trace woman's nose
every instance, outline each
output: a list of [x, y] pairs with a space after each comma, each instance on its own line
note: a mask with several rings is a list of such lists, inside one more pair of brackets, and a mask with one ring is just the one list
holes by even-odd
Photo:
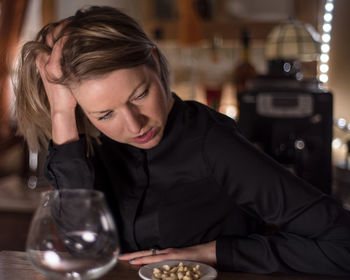
[[126, 128], [131, 132], [135, 134], [139, 134], [143, 127], [145, 121], [145, 117], [135, 108], [129, 107], [125, 109], [124, 114], [124, 119]]

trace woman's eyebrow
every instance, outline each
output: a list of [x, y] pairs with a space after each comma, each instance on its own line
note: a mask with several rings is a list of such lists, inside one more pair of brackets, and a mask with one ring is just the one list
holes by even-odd
[[[131, 100], [136, 93], [137, 90], [142, 86], [148, 82], [148, 79], [146, 78], [144, 78], [134, 89], [130, 95], [129, 94], [128, 101]], [[107, 113], [113, 110], [111, 109], [105, 109], [107, 110], [95, 111], [88, 112], [88, 114], [100, 114]]]
[[129, 96], [128, 100], [131, 100], [136, 93], [137, 90], [142, 86], [147, 83], [148, 79], [146, 78], [144, 78], [135, 88]]
[[107, 109], [108, 110], [97, 111], [93, 111], [87, 113], [89, 114], [100, 114], [107, 113], [111, 111], [111, 109]]

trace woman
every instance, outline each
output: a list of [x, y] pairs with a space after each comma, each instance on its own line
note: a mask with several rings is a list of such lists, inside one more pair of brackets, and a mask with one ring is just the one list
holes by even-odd
[[117, 10], [106, 7], [93, 7], [78, 12], [75, 16], [63, 22], [49, 25], [41, 30], [36, 40], [24, 46], [18, 74], [17, 101], [17, 113], [20, 130], [34, 149], [50, 140], [45, 176], [55, 188], [97, 188], [105, 193], [119, 228], [123, 254], [119, 258], [135, 264], [143, 264], [170, 259], [189, 259], [216, 265], [220, 270], [242, 271], [258, 273], [284, 272], [289, 273], [298, 272], [340, 275], [350, 275], [350, 215], [338, 203], [289, 172], [257, 150], [240, 135], [233, 120], [193, 101], [184, 102], [170, 91], [167, 62], [157, 47], [134, 20]]

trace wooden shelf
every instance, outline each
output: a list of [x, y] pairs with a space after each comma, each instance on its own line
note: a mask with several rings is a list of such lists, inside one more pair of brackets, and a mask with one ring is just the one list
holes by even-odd
[[[207, 22], [202, 22], [203, 39], [208, 39], [215, 35], [220, 35], [224, 39], [235, 40], [239, 40], [242, 29], [247, 28], [251, 32], [252, 40], [265, 40], [268, 34], [279, 22], [267, 22], [235, 21], [229, 21], [225, 21]], [[144, 26], [146, 32], [153, 38], [154, 31], [158, 29], [162, 31], [164, 41], [165, 40], [176, 40], [178, 37], [178, 24], [177, 20], [158, 20], [155, 19], [144, 22], [143, 26]]]

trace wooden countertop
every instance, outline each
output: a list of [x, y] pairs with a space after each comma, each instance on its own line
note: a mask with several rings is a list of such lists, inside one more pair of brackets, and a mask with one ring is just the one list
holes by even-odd
[[[34, 270], [27, 259], [25, 252], [7, 251], [0, 251], [0, 280], [46, 280], [48, 279]], [[320, 276], [318, 275], [308, 275], [304, 274], [300, 275], [284, 275], [280, 274], [262, 275], [246, 273], [226, 272], [219, 272], [217, 279], [222, 280], [317, 280], [326, 280], [345, 279], [349, 279], [349, 277]], [[112, 270], [100, 279], [103, 280], [114, 280], [118, 279], [129, 280], [139, 280], [138, 271], [139, 267], [130, 265], [128, 262], [119, 262]]]
[[25, 185], [24, 181], [18, 176], [9, 176], [7, 177], [0, 178], [0, 211], [15, 212], [34, 212], [39, 202], [40, 198], [40, 192], [47, 190], [43, 188], [31, 189]]

